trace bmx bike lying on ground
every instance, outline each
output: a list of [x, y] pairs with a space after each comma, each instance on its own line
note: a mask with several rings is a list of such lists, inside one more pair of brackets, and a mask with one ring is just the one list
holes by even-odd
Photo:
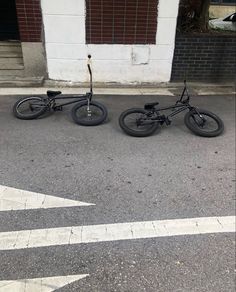
[[[190, 98], [186, 84], [186, 79], [184, 82], [184, 88], [182, 94], [173, 106], [163, 107], [157, 107], [159, 103], [158, 102], [152, 103], [148, 103], [144, 105], [144, 109], [140, 108], [135, 108], [129, 109], [125, 111], [120, 115], [119, 120], [119, 124], [123, 131], [129, 135], [137, 137], [143, 137], [148, 136], [152, 134], [156, 131], [159, 126], [164, 124], [169, 125], [171, 124], [171, 118], [185, 110], [189, 110], [186, 114], [184, 118], [184, 122], [188, 129], [194, 133], [200, 136], [207, 137], [214, 137], [220, 135], [224, 129], [224, 125], [222, 121], [218, 116], [213, 113], [206, 110], [197, 108], [190, 105]], [[161, 114], [161, 111], [172, 110], [173, 112], [168, 115]]]
[[[62, 93], [59, 91], [47, 91], [47, 97], [37, 96], [23, 97], [14, 104], [13, 108], [13, 112], [16, 117], [20, 119], [28, 120], [35, 119], [41, 116], [48, 111], [62, 111], [63, 107], [64, 106], [76, 103], [71, 110], [71, 115], [75, 123], [85, 126], [93, 126], [98, 125], [102, 123], [106, 120], [107, 116], [107, 110], [105, 106], [98, 102], [92, 101], [93, 94], [92, 79], [92, 73], [90, 63], [91, 55], [88, 55], [88, 68], [90, 76], [90, 92], [83, 95], [59, 96]], [[65, 103], [56, 104], [56, 101], [64, 99], [74, 99]]]

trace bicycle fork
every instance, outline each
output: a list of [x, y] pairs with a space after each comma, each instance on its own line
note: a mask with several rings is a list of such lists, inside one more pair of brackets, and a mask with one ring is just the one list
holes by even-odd
[[89, 117], [91, 117], [92, 113], [90, 109], [90, 98], [88, 98], [87, 111], [88, 118]]
[[199, 117], [201, 121], [201, 123], [199, 123], [199, 120], [198, 122], [193, 114], [193, 117], [194, 120], [198, 126], [203, 127], [205, 125], [206, 121], [207, 121], [197, 109], [198, 108], [194, 108], [194, 110], [197, 114]]

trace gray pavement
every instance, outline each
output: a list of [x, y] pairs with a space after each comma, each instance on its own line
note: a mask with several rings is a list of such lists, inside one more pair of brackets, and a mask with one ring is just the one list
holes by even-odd
[[[144, 103], [158, 100], [162, 105], [167, 105], [176, 100], [171, 96], [141, 96], [108, 95], [104, 97], [95, 95], [96, 100], [105, 104], [109, 111], [109, 117], [106, 123], [97, 127], [88, 128], [75, 125], [71, 119], [69, 109], [32, 121], [16, 120], [11, 113], [12, 104], [17, 100], [18, 96], [0, 96], [0, 184], [21, 189], [97, 204], [86, 208], [79, 207], [0, 212], [0, 232], [42, 228], [109, 223], [211, 216], [226, 216], [235, 214], [235, 100], [233, 95], [223, 96], [201, 96], [192, 98], [192, 103], [216, 113], [222, 118], [225, 124], [225, 134], [215, 138], [203, 138], [193, 135], [183, 124], [183, 115], [176, 118], [170, 127], [165, 126], [153, 136], [145, 138], [136, 138], [125, 135], [118, 126], [118, 115], [127, 108], [143, 106]], [[97, 291], [101, 292], [122, 291], [234, 291], [234, 236], [230, 234], [189, 236], [93, 244], [36, 248], [28, 250], [0, 251], [0, 280], [43, 277], [81, 273], [88, 273], [89, 277], [65, 287], [59, 291]]]

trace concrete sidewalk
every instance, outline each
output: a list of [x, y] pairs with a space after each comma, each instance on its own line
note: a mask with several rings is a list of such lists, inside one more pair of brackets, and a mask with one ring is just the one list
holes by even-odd
[[[179, 83], [161, 83], [152, 85], [148, 84], [124, 86], [116, 84], [94, 84], [94, 94], [103, 95], [164, 95], [171, 96], [178, 95], [182, 92], [183, 86], [183, 82]], [[65, 82], [61, 82], [47, 81], [44, 86], [32, 87], [23, 87], [19, 86], [13, 87], [4, 87], [0, 88], [0, 95], [10, 95], [41, 94], [45, 94], [47, 90], [59, 90], [66, 94], [82, 94], [88, 91], [89, 85], [87, 84], [77, 84]], [[191, 95], [235, 95], [236, 91], [234, 84], [227, 83], [225, 84], [203, 83], [198, 83], [188, 82], [188, 88]]]

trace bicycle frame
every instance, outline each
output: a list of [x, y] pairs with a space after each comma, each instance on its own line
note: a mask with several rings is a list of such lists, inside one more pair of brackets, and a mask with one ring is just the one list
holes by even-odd
[[[186, 80], [184, 80], [184, 88], [180, 97], [173, 106], [161, 107], [153, 107], [147, 114], [148, 118], [149, 119], [141, 122], [143, 124], [148, 124], [153, 123], [154, 120], [160, 122], [162, 125], [164, 122], [168, 125], [170, 125], [171, 121], [169, 118], [173, 117], [178, 114], [186, 110], [191, 110], [195, 109], [196, 111], [199, 115], [201, 117], [196, 108], [191, 106], [189, 103], [190, 99], [186, 83]], [[159, 112], [163, 111], [167, 111], [165, 110], [174, 110], [173, 112], [168, 115], [160, 115]], [[150, 116], [154, 114], [154, 113], [158, 114], [155, 116]], [[186, 96], [186, 99], [183, 98]]]
[[[78, 95], [62, 96], [58, 96], [58, 95], [50, 97], [51, 96], [47, 96], [48, 103], [51, 108], [51, 106], [55, 109], [62, 109], [62, 107], [85, 100], [89, 101], [88, 102], [88, 107], [92, 99], [93, 95], [92, 75], [91, 64], [91, 55], [88, 55], [88, 61], [87, 65], [90, 76], [90, 92], [89, 92], [85, 94]], [[63, 103], [56, 105], [55, 101], [57, 100], [61, 100], [64, 99], [77, 99], [75, 100]]]
[[57, 100], [73, 99], [77, 99], [75, 100], [63, 103], [61, 103], [57, 105], [54, 106], [59, 107], [61, 107], [75, 103], [85, 100], [89, 99], [90, 101], [92, 97], [90, 94], [91, 93], [87, 93], [83, 95], [79, 95], [71, 96], [73, 95], [67, 96], [61, 96], [51, 97], [47, 97], [48, 101], [49, 99], [49, 104], [51, 104], [55, 102]]
[[166, 107], [157, 108], [155, 111], [163, 111], [173, 109], [179, 108], [173, 112], [165, 117], [168, 117], [166, 118], [172, 117], [187, 109], [192, 109], [192, 108], [189, 104], [183, 105], [184, 104], [180, 105], [177, 105]]

